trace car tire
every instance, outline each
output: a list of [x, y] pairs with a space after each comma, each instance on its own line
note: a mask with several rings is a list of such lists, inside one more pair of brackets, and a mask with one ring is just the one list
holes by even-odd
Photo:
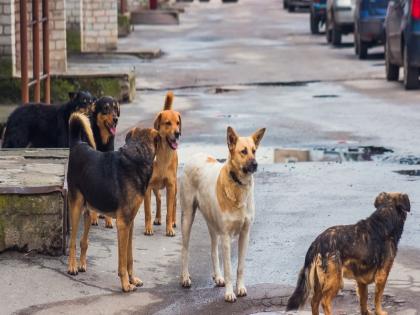
[[387, 81], [398, 81], [399, 77], [399, 66], [391, 63], [390, 58], [390, 49], [388, 41], [387, 41], [385, 45], [385, 59], [386, 73], [386, 77]]
[[357, 32], [355, 29], [354, 36], [354, 45], [355, 53], [358, 57], [359, 53], [359, 44], [357, 38]]
[[333, 22], [332, 29], [331, 41], [333, 45], [333, 46], [338, 47], [341, 45], [342, 35], [340, 30], [338, 26]]
[[288, 9], [288, 5], [287, 0], [283, 0], [283, 9], [286, 9], [284, 10]]
[[404, 53], [404, 61], [403, 59], [404, 67], [404, 86], [406, 90], [409, 90], [418, 89], [420, 85], [419, 76], [419, 70], [417, 67], [413, 67], [409, 66], [408, 61], [408, 54], [407, 49], [405, 46]]
[[326, 32], [326, 40], [328, 44], [331, 43], [332, 39], [332, 33], [330, 29], [329, 28], [329, 24], [327, 19], [325, 22], [326, 27], [325, 30], [326, 28], [325, 34]]
[[314, 35], [319, 34], [319, 27], [320, 19], [314, 15], [312, 11], [310, 13], [310, 25], [311, 33], [314, 34]]
[[361, 40], [360, 35], [357, 35], [358, 55], [359, 59], [362, 60], [366, 59], [368, 54], [368, 43]]
[[288, 7], [288, 12], [290, 13], [295, 12], [295, 6], [289, 4]]

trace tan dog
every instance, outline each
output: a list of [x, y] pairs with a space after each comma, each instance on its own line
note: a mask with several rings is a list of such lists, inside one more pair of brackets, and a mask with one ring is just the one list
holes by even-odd
[[178, 158], [177, 153], [178, 141], [181, 134], [181, 117], [179, 112], [172, 110], [173, 96], [173, 92], [167, 92], [165, 103], [163, 110], [157, 116], [154, 122], [154, 127], [159, 133], [161, 141], [159, 142], [154, 163], [152, 177], [147, 191], [145, 195], [144, 205], [145, 211], [145, 235], [152, 235], [153, 231], [151, 219], [151, 191], [153, 190], [156, 196], [157, 209], [156, 210], [156, 217], [154, 221], [155, 225], [161, 225], [161, 203], [159, 190], [166, 188], [167, 203], [166, 232], [166, 236], [175, 236], [174, 228], [176, 225], [176, 206], [177, 178]]
[[[235, 235], [239, 235], [238, 250], [237, 286], [237, 295], [241, 297], [247, 294], [244, 279], [245, 258], [249, 240], [250, 229], [255, 215], [255, 209], [253, 192], [254, 188], [253, 173], [257, 171], [256, 151], [266, 129], [260, 129], [249, 137], [239, 137], [232, 128], [228, 126], [227, 133], [227, 142], [229, 150], [229, 158], [225, 164], [220, 163], [215, 159], [205, 154], [197, 154], [185, 166], [182, 180], [180, 193], [182, 213], [182, 272], [181, 279], [183, 287], [191, 287], [191, 281], [188, 268], [189, 252], [189, 240], [196, 209], [199, 208], [207, 223], [211, 239], [211, 254], [213, 266], [213, 278], [217, 286], [226, 286], [225, 295], [225, 301], [233, 302], [237, 299], [233, 289], [231, 271], [231, 240]], [[219, 238], [222, 238], [224, 279], [220, 271], [218, 250]]]

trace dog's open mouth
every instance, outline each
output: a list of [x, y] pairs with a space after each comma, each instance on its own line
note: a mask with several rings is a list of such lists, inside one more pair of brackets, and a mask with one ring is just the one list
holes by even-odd
[[112, 125], [107, 123], [106, 121], [105, 124], [105, 125], [109, 132], [114, 136], [115, 136], [116, 132], [116, 126], [117, 125], [113, 124]]
[[176, 138], [172, 138], [166, 137], [166, 138], [168, 145], [172, 148], [170, 149], [176, 150], [178, 147], [178, 140]]

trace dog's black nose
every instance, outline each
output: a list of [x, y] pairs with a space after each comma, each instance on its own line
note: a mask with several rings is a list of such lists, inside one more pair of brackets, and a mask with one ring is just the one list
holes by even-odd
[[118, 123], [118, 119], [119, 118], [115, 117], [113, 119], [114, 124], [117, 124]]
[[254, 159], [250, 161], [247, 168], [248, 168], [248, 172], [249, 172], [253, 173], [257, 171], [258, 165], [257, 161]]
[[175, 138], [178, 139], [180, 137], [181, 133], [177, 131], [176, 133], [175, 131]]

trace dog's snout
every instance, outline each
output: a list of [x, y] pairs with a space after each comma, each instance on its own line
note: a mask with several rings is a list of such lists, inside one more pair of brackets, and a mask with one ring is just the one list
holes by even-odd
[[249, 161], [248, 164], [247, 168], [248, 172], [253, 173], [257, 171], [258, 165], [257, 161], [254, 159], [253, 159]]
[[180, 137], [181, 133], [178, 131], [176, 131], [175, 134], [174, 133], [176, 139], [178, 139]]
[[118, 117], [114, 117], [113, 120], [114, 124], [117, 124], [118, 122]]

